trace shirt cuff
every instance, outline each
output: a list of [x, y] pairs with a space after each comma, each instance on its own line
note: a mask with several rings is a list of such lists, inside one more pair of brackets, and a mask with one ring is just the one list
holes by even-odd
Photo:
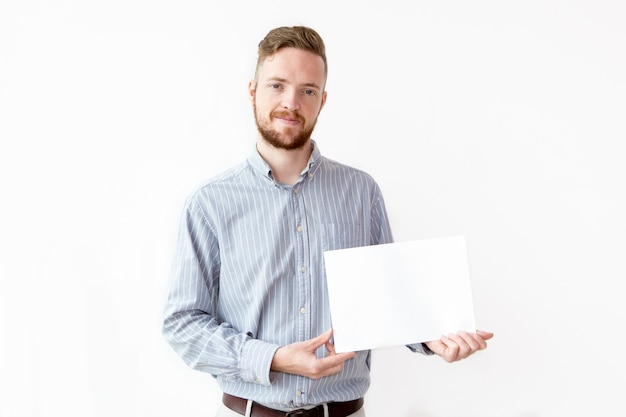
[[240, 366], [241, 372], [241, 377], [244, 381], [268, 386], [271, 385], [270, 372], [271, 364], [275, 353], [279, 346], [256, 339], [249, 339], [244, 343]]
[[405, 345], [413, 352], [420, 353], [426, 355], [432, 355], [435, 353], [424, 343], [418, 343], [416, 344]]

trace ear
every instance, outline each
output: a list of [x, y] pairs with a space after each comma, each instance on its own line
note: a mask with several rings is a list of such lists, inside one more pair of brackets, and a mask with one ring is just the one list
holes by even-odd
[[325, 90], [322, 95], [322, 100], [320, 108], [320, 112], [321, 110], [324, 106], [327, 98], [327, 93]]
[[256, 83], [254, 80], [250, 80], [248, 87], [248, 91], [250, 98], [251, 101], [255, 100], [254, 99], [256, 88]]

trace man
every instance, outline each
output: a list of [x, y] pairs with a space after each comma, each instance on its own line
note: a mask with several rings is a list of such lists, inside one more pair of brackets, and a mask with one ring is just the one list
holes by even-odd
[[[336, 353], [332, 343], [332, 331], [323, 260], [323, 251], [393, 242], [381, 191], [375, 181], [366, 173], [325, 158], [311, 137], [318, 116], [326, 101], [327, 66], [324, 42], [314, 30], [304, 27], [282, 27], [270, 31], [260, 43], [255, 78], [249, 83], [249, 92], [259, 133], [255, 148], [246, 161], [211, 180], [188, 198], [181, 224], [176, 259], [166, 307], [163, 332], [170, 344], [190, 367], [213, 374], [224, 393], [220, 416], [284, 416], [291, 412], [333, 417], [364, 416], [363, 398], [369, 385], [370, 351]], [[460, 360], [485, 347], [492, 334], [485, 332], [469, 333], [461, 332], [436, 341], [408, 346], [413, 350], [427, 354], [437, 353], [447, 361]]]

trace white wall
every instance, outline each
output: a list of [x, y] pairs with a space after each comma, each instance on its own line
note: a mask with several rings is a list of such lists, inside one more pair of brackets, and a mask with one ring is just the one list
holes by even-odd
[[329, 97], [314, 136], [325, 154], [371, 172], [384, 190], [397, 241], [465, 233], [468, 241], [477, 324], [497, 333], [488, 350], [455, 365], [409, 353], [404, 347], [374, 351], [373, 383], [367, 399], [368, 416], [430, 417], [477, 416], [511, 417], [617, 415], [625, 409], [621, 396], [626, 383], [624, 351], [626, 315], [621, 281], [626, 277], [624, 158], [626, 99], [626, 8], [620, 0], [540, 1], [367, 2], [239, 2], [112, 0], [108, 2], [7, 0], [0, 3], [0, 278], [0, 416], [212, 416], [221, 395], [210, 376], [187, 369], [160, 336], [160, 314], [178, 219], [184, 197], [205, 179], [244, 159], [254, 140], [252, 115], [246, 96], [247, 81], [252, 74], [257, 43], [273, 26], [303, 24], [316, 28], [326, 39], [330, 66]]

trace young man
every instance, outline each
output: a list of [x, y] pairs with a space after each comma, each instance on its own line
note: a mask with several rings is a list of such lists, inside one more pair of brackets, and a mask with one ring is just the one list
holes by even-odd
[[[176, 259], [166, 307], [163, 331], [167, 340], [189, 366], [214, 375], [224, 394], [220, 416], [284, 416], [291, 412], [301, 415], [338, 417], [364, 416], [363, 398], [368, 388], [370, 352], [336, 353], [332, 343], [332, 332], [323, 261], [323, 251], [393, 242], [381, 191], [375, 181], [366, 173], [325, 158], [311, 137], [318, 116], [326, 101], [327, 66], [324, 43], [314, 30], [304, 27], [282, 27], [270, 31], [260, 44], [255, 76], [248, 86], [259, 134], [255, 148], [246, 161], [211, 180], [188, 198], [181, 224]], [[460, 360], [485, 347], [492, 334], [485, 332], [469, 333], [461, 332], [436, 341], [409, 346], [413, 350], [428, 354], [436, 353], [448, 361]]]

